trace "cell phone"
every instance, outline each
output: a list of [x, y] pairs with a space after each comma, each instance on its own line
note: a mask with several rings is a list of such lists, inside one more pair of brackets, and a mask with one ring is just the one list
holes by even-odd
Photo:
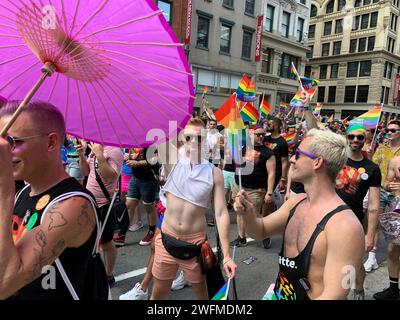
[[242, 261], [244, 263], [248, 265], [252, 263], [257, 260], [257, 258], [253, 256], [249, 256], [249, 257]]

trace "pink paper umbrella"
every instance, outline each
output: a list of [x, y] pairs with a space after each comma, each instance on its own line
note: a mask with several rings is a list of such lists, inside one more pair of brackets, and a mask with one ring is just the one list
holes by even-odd
[[[153, 143], [153, 139], [159, 142], [171, 137], [177, 131], [170, 129], [170, 121], [175, 122], [179, 132], [192, 114], [194, 99], [193, 78], [181, 45], [169, 26], [162, 13], [151, 0], [0, 0], [0, 94], [9, 100], [25, 98], [21, 105], [22, 109], [32, 97], [52, 103], [64, 114], [69, 134], [94, 142], [124, 147], [145, 147]], [[2, 131], [4, 135], [10, 127], [6, 126]], [[146, 136], [149, 132], [150, 137], [149, 142]]]

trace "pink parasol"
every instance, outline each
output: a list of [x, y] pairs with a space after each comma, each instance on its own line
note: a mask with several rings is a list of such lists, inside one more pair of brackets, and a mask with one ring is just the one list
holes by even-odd
[[[192, 113], [194, 100], [193, 79], [182, 47], [162, 14], [151, 0], [1, 0], [0, 5], [0, 94], [9, 100], [25, 98], [21, 107], [27, 104], [32, 97], [54, 104], [64, 114], [69, 134], [94, 142], [124, 147], [146, 147], [154, 141], [147, 141], [146, 136], [150, 129], [161, 129], [170, 138], [169, 121], [177, 121], [178, 131], [185, 125]], [[2, 134], [7, 132], [9, 126], [2, 129]]]

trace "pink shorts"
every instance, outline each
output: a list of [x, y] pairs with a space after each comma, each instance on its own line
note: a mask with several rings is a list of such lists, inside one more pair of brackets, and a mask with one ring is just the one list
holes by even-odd
[[[179, 268], [184, 272], [184, 276], [187, 281], [194, 284], [203, 282], [205, 278], [201, 271], [201, 267], [196, 257], [188, 260], [184, 260], [178, 259], [170, 255], [166, 250], [162, 242], [161, 233], [159, 233], [155, 239], [155, 252], [154, 261], [152, 269], [152, 273], [155, 278], [161, 280], [171, 280], [175, 279], [178, 268]], [[205, 235], [203, 232], [190, 235], [183, 235], [179, 236], [172, 232], [164, 225], [162, 227], [162, 232], [163, 232], [180, 240], [195, 244], [199, 244], [205, 240]]]
[[127, 193], [128, 191], [129, 182], [130, 182], [132, 176], [131, 175], [123, 174], [122, 172], [121, 177], [121, 192], [123, 193]]

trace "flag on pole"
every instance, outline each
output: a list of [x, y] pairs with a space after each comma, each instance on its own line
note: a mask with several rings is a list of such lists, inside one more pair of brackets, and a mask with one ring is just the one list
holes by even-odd
[[296, 77], [297, 80], [299, 77], [299, 75], [297, 70], [293, 62], [291, 64], [291, 70], [292, 74]]
[[333, 122], [334, 118], [334, 114], [333, 113], [327, 121], [329, 123]]
[[289, 145], [293, 144], [294, 143], [295, 133], [291, 133], [291, 134], [284, 133], [283, 135], [282, 133], [282, 136], [286, 141], [288, 144]]
[[267, 117], [271, 112], [271, 107], [269, 103], [265, 100], [263, 99], [260, 106], [260, 113], [261, 117]]
[[317, 87], [319, 84], [319, 80], [311, 79], [307, 77], [301, 77], [301, 81], [302, 85], [305, 90], [312, 89], [310, 88]]
[[211, 300], [227, 300], [228, 290], [228, 282], [226, 282], [214, 296]]
[[255, 91], [255, 83], [248, 79], [246, 75], [243, 75], [236, 93], [237, 93], [237, 99], [246, 102], [252, 102], [256, 100], [257, 98]]
[[[295, 108], [302, 107], [303, 105], [303, 103], [301, 101], [301, 91], [297, 91], [295, 95], [292, 99], [290, 103], [290, 106]], [[315, 93], [316, 89], [316, 87], [312, 87], [312, 88], [306, 90], [309, 96], [309, 100], [311, 100], [313, 97]]]
[[322, 103], [317, 103], [315, 108], [313, 112], [314, 115], [317, 116], [319, 115], [323, 105]]
[[204, 98], [208, 91], [208, 86], [204, 86], [203, 91], [202, 97]]
[[350, 121], [349, 124], [350, 126], [354, 124], [360, 124], [367, 128], [368, 130], [376, 128], [379, 122], [380, 117], [382, 110], [382, 105], [377, 105], [372, 109], [358, 117]]
[[242, 117], [243, 121], [247, 121], [253, 124], [257, 123], [260, 117], [259, 113], [256, 107], [254, 107], [251, 103], [247, 102], [241, 109], [240, 113]]

